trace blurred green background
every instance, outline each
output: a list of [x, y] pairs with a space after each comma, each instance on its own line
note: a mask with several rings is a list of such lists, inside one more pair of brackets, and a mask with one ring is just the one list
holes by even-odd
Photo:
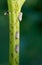
[[[23, 19], [21, 23], [20, 24], [20, 38], [21, 36], [20, 41], [20, 61], [19, 65], [42, 65], [42, 0], [26, 0], [26, 1], [23, 6], [22, 9], [23, 15]], [[9, 57], [8, 59], [9, 51], [9, 17], [8, 16], [4, 16], [4, 12], [7, 11], [8, 7], [7, 6], [7, 0], [0, 0], [0, 64], [2, 64], [6, 65], [7, 64], [8, 65], [9, 61], [8, 63]]]

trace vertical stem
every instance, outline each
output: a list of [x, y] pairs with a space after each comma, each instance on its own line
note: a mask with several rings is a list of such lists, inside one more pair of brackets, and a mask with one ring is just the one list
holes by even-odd
[[18, 16], [21, 10], [21, 8], [25, 0], [8, 0], [8, 4], [9, 16], [9, 41], [10, 39], [9, 44], [9, 65], [19, 65], [19, 43], [20, 45], [19, 33], [20, 31], [19, 30], [20, 24], [18, 18]]

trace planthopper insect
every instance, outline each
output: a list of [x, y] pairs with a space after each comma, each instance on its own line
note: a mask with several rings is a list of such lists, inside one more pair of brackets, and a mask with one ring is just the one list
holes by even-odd
[[[22, 19], [23, 13], [21, 11], [18, 16], [18, 20], [21, 21], [22, 21]], [[4, 12], [4, 15], [9, 15], [9, 14], [8, 10], [7, 12]]]

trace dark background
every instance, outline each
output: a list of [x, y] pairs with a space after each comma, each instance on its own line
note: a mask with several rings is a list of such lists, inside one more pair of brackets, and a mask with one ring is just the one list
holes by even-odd
[[[20, 24], [20, 38], [21, 36], [20, 41], [20, 65], [42, 65], [42, 0], [26, 0], [26, 1], [23, 6], [22, 9], [23, 15], [23, 19], [21, 23]], [[6, 65], [7, 64], [8, 65], [9, 61], [8, 63], [9, 59], [8, 57], [9, 55], [9, 17], [8, 16], [4, 16], [4, 12], [8, 10], [7, 4], [7, 0], [0, 0], [0, 64], [2, 64]]]

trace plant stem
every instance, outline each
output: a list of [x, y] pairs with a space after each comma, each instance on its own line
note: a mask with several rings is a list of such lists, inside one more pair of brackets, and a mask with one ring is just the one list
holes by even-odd
[[9, 65], [19, 65], [19, 48], [20, 38], [18, 37], [20, 32], [19, 29], [20, 31], [19, 27], [20, 29], [20, 24], [18, 18], [18, 16], [21, 10], [21, 8], [25, 0], [8, 0], [8, 4], [9, 16]]

